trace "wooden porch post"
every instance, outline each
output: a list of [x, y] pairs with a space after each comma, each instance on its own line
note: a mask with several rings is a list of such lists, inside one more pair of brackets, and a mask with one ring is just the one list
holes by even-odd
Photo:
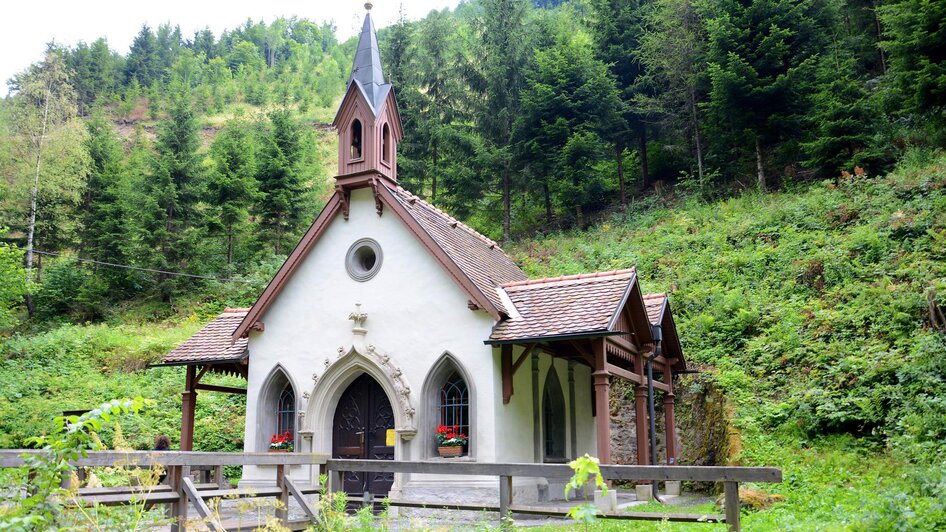
[[513, 344], [503, 344], [501, 347], [501, 364], [502, 382], [503, 404], [508, 404], [514, 392], [513, 387], [513, 379], [512, 358]]
[[596, 426], [597, 456], [601, 464], [611, 464], [610, 443], [610, 410], [609, 406], [610, 388], [610, 375], [607, 370], [606, 357], [606, 339], [593, 340], [595, 362], [595, 370], [593, 374], [596, 412], [595, 421]]
[[193, 451], [193, 446], [194, 421], [197, 392], [194, 388], [196, 379], [196, 366], [192, 365], [187, 365], [186, 370], [185, 390], [182, 395], [182, 411], [181, 434], [180, 449], [183, 451]]
[[644, 360], [642, 356], [637, 356], [638, 373], [641, 377], [641, 384], [634, 387], [634, 424], [637, 429], [637, 465], [650, 465], [650, 455], [648, 447], [647, 412], [647, 390], [646, 377], [644, 377]]
[[672, 371], [669, 363], [664, 365], [664, 380], [670, 391], [664, 395], [665, 423], [667, 461], [668, 465], [676, 465], [676, 438], [675, 415], [674, 411], [675, 405], [675, 395], [673, 391], [672, 378]]

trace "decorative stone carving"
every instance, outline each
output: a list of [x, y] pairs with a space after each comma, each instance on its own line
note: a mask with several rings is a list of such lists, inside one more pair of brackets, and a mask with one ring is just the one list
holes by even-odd
[[308, 391], [304, 391], [303, 393], [303, 397], [307, 402], [310, 396], [310, 395]]
[[[317, 395], [320, 385], [328, 386], [333, 379], [327, 377], [333, 366], [346, 364], [350, 357], [356, 357], [372, 365], [386, 377], [389, 388], [393, 392], [392, 405], [396, 412], [396, 431], [404, 441], [410, 441], [416, 434], [416, 409], [411, 400], [412, 390], [402, 370], [391, 356], [378, 350], [376, 346], [364, 342], [367, 331], [364, 326], [368, 313], [362, 312], [360, 304], [356, 304], [356, 310], [348, 316], [354, 322], [352, 343], [350, 347], [340, 346], [335, 360], [325, 359], [325, 369], [321, 377], [313, 372], [312, 379], [314, 384], [313, 395]], [[304, 396], [308, 400], [309, 394], [305, 392]]]
[[349, 315], [349, 320], [354, 321], [354, 328], [360, 329], [364, 329], [364, 324], [368, 317], [367, 313], [361, 311], [361, 304], [356, 302], [356, 310]]

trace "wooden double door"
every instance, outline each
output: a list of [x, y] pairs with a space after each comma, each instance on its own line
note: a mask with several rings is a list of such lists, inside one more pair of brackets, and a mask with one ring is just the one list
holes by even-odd
[[[343, 459], [394, 460], [393, 436], [394, 422], [394, 414], [390, 403], [383, 389], [373, 378], [366, 374], [362, 374], [343, 392], [335, 411], [333, 426], [333, 457]], [[371, 493], [379, 500], [387, 495], [393, 483], [393, 473], [364, 473], [346, 472], [344, 479], [344, 490], [352, 496], [361, 496], [366, 492]]]

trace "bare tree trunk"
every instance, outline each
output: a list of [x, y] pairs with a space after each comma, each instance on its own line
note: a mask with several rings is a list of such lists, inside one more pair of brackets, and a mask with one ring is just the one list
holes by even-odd
[[642, 125], [639, 134], [639, 146], [641, 170], [641, 176], [642, 180], [641, 187], [646, 189], [649, 183], [649, 173], [647, 151], [647, 138], [646, 125]]
[[757, 166], [757, 177], [759, 189], [762, 191], [766, 191], [766, 177], [764, 171], [761, 144], [757, 135], [755, 141], [755, 150]]
[[433, 171], [431, 177], [431, 202], [436, 201], [437, 189], [438, 158], [438, 147], [435, 141], [432, 148], [432, 155]]
[[704, 185], [704, 170], [703, 166], [701, 141], [697, 111], [695, 104], [695, 97], [694, 90], [691, 86], [690, 95], [690, 100], [691, 114], [693, 125], [694, 136], [698, 169], [698, 178], [701, 189]]
[[232, 265], [233, 259], [234, 236], [233, 235], [233, 224], [230, 224], [228, 228], [227, 256], [227, 264], [228, 266]]
[[511, 207], [510, 188], [510, 172], [507, 164], [504, 170], [502, 181], [503, 211], [503, 241], [508, 243], [510, 236], [510, 211]]
[[552, 207], [551, 199], [550, 194], [550, 190], [547, 178], [543, 182], [543, 190], [547, 224], [550, 228], [553, 221], [554, 215]]
[[[51, 89], [47, 83], [44, 106], [43, 117], [40, 134], [34, 143], [36, 147], [36, 159], [34, 179], [31, 194], [30, 221], [28, 230], [27, 251], [26, 280], [28, 285], [32, 280], [33, 276], [33, 249], [35, 232], [37, 209], [38, 188], [39, 184], [41, 167], [43, 142], [46, 134], [51, 93]], [[25, 298], [29, 317], [32, 318], [35, 312], [35, 306], [31, 293], [27, 292]]]
[[627, 203], [624, 170], [623, 162], [624, 146], [620, 143], [615, 143], [615, 154], [617, 167], [617, 171], [619, 183], [619, 196], [622, 207], [627, 205]]
[[[878, 5], [877, 0], [873, 0], [873, 10], [878, 41], [882, 40], [882, 30], [879, 18], [877, 14]], [[877, 46], [883, 74], [886, 74], [887, 70], [886, 60], [884, 52], [882, 46]]]

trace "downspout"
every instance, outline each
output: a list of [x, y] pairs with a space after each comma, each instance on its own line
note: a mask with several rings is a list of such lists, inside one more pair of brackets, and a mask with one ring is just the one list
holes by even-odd
[[[652, 334], [654, 339], [655, 349], [652, 355], [646, 358], [646, 367], [648, 387], [649, 430], [650, 436], [650, 459], [651, 465], [656, 465], [656, 432], [653, 375], [652, 360], [661, 354], [662, 328], [660, 325], [652, 325]], [[659, 496], [659, 488], [658, 483], [655, 479], [651, 484], [652, 488], [652, 496], [657, 502], [664, 503]]]

